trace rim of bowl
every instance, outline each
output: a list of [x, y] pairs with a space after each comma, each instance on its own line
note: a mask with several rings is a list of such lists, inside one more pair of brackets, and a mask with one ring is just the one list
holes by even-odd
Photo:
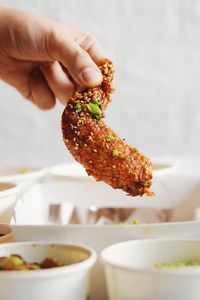
[[15, 170], [28, 167], [31, 168], [31, 171], [26, 173], [19, 173], [3, 175], [0, 175], [0, 180], [2, 183], [5, 182], [12, 181], [16, 182], [20, 181], [33, 180], [39, 178], [37, 179], [44, 177], [48, 172], [47, 168], [45, 167], [30, 166], [26, 165], [28, 166], [20, 166], [2, 167], [2, 169], [17, 169]]
[[181, 270], [177, 268], [169, 269], [162, 270], [162, 269], [157, 270], [151, 269], [145, 269], [134, 267], [125, 266], [121, 264], [117, 264], [116, 262], [110, 262], [106, 257], [106, 252], [113, 248], [113, 249], [123, 245], [135, 243], [153, 243], [158, 244], [164, 242], [174, 243], [181, 242], [190, 243], [194, 243], [194, 242], [200, 245], [200, 240], [198, 239], [177, 239], [179, 240], [173, 239], [141, 239], [137, 240], [133, 240], [117, 243], [107, 247], [101, 251], [100, 255], [100, 259], [103, 264], [103, 265], [107, 265], [119, 270], [124, 270], [130, 272], [134, 271], [135, 272], [139, 274], [146, 274], [158, 276], [189, 276], [199, 276], [200, 272], [200, 266], [198, 267], [185, 268]]
[[[49, 174], [52, 176], [65, 178], [84, 179], [91, 179], [86, 172], [84, 168], [81, 164], [74, 162], [69, 162], [67, 163], [63, 163], [54, 165], [49, 168]], [[73, 170], [72, 172], [70, 171]]]
[[[103, 228], [115, 228], [115, 230], [119, 230], [119, 228], [123, 230], [126, 228], [130, 229], [131, 228], [136, 228], [135, 226], [141, 230], [141, 227], [143, 230], [143, 228], [147, 229], [152, 228], [168, 227], [181, 226], [187, 225], [186, 226], [190, 225], [192, 226], [195, 224], [200, 224], [200, 221], [194, 220], [192, 221], [180, 221], [174, 222], [176, 221], [171, 222], [155, 223], [151, 223], [145, 224], [147, 223], [135, 224], [110, 224], [106, 225], [106, 224], [101, 225], [83, 224], [67, 224], [67, 227], [72, 228], [87, 228], [85, 229], [94, 228], [94, 226], [97, 230], [101, 230]], [[34, 228], [49, 228], [49, 226], [48, 224], [44, 225], [37, 224], [33, 224], [25, 225], [27, 224], [13, 223], [15, 224], [11, 224], [11, 227], [28, 226], [34, 226]], [[50, 226], [53, 228], [60, 228], [60, 225], [55, 224]], [[152, 239], [152, 237], [148, 237], [144, 239], [146, 240], [149, 239]]]
[[19, 242], [0, 244], [0, 248], [7, 247], [19, 246], [20, 247], [24, 245], [27, 246], [33, 246], [35, 247], [36, 245], [40, 246], [63, 246], [70, 247], [82, 250], [89, 253], [89, 257], [82, 261], [70, 265], [66, 265], [58, 267], [52, 267], [54, 268], [36, 270], [12, 271], [0, 271], [0, 279], [12, 278], [13, 279], [31, 279], [36, 277], [39, 278], [46, 277], [44, 278], [51, 277], [60, 276], [73, 273], [74, 272], [85, 269], [88, 269], [93, 266], [96, 261], [97, 257], [97, 255], [95, 251], [91, 248], [87, 246], [85, 246], [81, 244], [66, 243], [56, 242], [42, 242], [34, 241], [32, 242]]
[[[78, 163], [74, 162], [69, 162], [67, 163], [62, 163], [51, 166], [48, 171], [51, 176], [66, 178], [85, 179], [91, 179], [90, 175], [89, 177], [83, 166]], [[153, 160], [153, 175], [157, 177], [161, 175], [165, 175], [172, 172], [176, 170], [175, 164], [169, 161], [161, 160], [155, 160], [157, 159]]]
[[177, 169], [177, 168], [174, 163], [169, 162], [165, 161], [153, 160], [153, 166], [152, 168], [153, 176], [156, 177], [164, 176], [175, 172]]

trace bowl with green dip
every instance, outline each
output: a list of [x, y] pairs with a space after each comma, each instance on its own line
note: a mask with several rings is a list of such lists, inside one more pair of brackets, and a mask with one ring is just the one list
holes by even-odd
[[173, 300], [177, 299], [186, 300], [200, 300], [200, 240], [188, 240], [150, 239], [148, 240], [135, 240], [124, 242], [110, 246], [103, 250], [101, 254], [101, 259], [103, 263], [105, 272], [108, 293], [110, 300], [126, 299], [127, 300]]

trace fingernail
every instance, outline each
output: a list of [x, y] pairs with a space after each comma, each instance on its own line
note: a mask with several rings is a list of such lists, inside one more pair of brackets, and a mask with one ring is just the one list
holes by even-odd
[[98, 72], [95, 68], [89, 67], [85, 68], [84, 68], [80, 74], [81, 79], [86, 85], [89, 84], [99, 84], [102, 80], [102, 76], [99, 70]]

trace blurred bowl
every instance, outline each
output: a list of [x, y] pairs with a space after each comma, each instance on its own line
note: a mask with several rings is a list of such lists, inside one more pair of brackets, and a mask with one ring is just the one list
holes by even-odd
[[[53, 178], [55, 180], [61, 180], [59, 181], [66, 180], [70, 181], [77, 180], [93, 180], [94, 182], [94, 178], [92, 176], [88, 176], [84, 168], [81, 164], [75, 163], [68, 163], [64, 164], [60, 164], [53, 166], [49, 169], [49, 173]], [[170, 163], [166, 162], [167, 163], [160, 161], [155, 161], [153, 164], [153, 176], [156, 177], [163, 175], [166, 175], [174, 171], [174, 165]]]
[[4, 182], [0, 182], [0, 223], [9, 223], [13, 215], [14, 211], [14, 207], [16, 202], [17, 196], [19, 194], [20, 190], [19, 186], [13, 183]]
[[165, 162], [161, 160], [162, 161], [157, 160], [159, 161], [154, 160], [152, 165], [153, 171], [153, 177], [157, 177], [164, 176], [170, 174], [176, 170], [176, 168], [174, 164], [170, 162]]
[[95, 180], [90, 176], [88, 176], [85, 170], [81, 164], [75, 163], [67, 163], [63, 164], [60, 164], [53, 166], [49, 168], [49, 173], [53, 178], [55, 180], [66, 180], [70, 181], [77, 180]]
[[0, 182], [13, 182], [19, 184], [26, 184], [32, 182], [36, 182], [43, 178], [47, 173], [47, 171], [45, 168], [29, 166], [14, 166], [12, 167], [0, 167]]
[[153, 267], [155, 263], [164, 262], [177, 262], [200, 261], [200, 241], [184, 240], [137, 240], [120, 243], [113, 245], [103, 250], [101, 254], [101, 258], [103, 262], [105, 270], [108, 291], [110, 300], [166, 300], [178, 299], [185, 300], [191, 299], [196, 300], [200, 300], [200, 267], [177, 267], [156, 269]]
[[88, 248], [82, 246], [59, 243], [29, 242], [18, 242], [20, 243], [0, 244], [0, 256], [7, 256], [11, 254], [18, 254], [28, 262], [40, 262], [46, 258], [50, 258], [67, 265], [48, 269], [21, 271], [0, 271], [0, 283], [1, 299], [8, 300], [17, 300], [26, 299], [33, 300], [37, 299], [40, 300], [44, 299], [53, 300], [64, 300], [68, 299], [79, 300], [85, 300], [89, 295], [88, 285], [89, 281], [89, 271], [96, 259], [96, 255], [94, 251]]
[[13, 235], [12, 230], [9, 226], [4, 224], [0, 224], [0, 243], [5, 243], [12, 242], [14, 239]]

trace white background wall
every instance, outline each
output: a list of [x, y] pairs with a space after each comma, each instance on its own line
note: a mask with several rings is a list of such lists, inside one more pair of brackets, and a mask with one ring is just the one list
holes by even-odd
[[[107, 112], [107, 121], [121, 136], [150, 156], [198, 155], [200, 151], [200, 1], [195, 0], [85, 0], [0, 0], [0, 4], [15, 7], [32, 10], [71, 25], [81, 26], [92, 32], [98, 39], [116, 66], [116, 83], [117, 91]], [[70, 156], [65, 149], [62, 140], [60, 126], [60, 119], [63, 108], [59, 104], [54, 110], [47, 112], [40, 111], [30, 103], [24, 100], [16, 91], [0, 81], [0, 164], [29, 163], [46, 165], [69, 160]]]

